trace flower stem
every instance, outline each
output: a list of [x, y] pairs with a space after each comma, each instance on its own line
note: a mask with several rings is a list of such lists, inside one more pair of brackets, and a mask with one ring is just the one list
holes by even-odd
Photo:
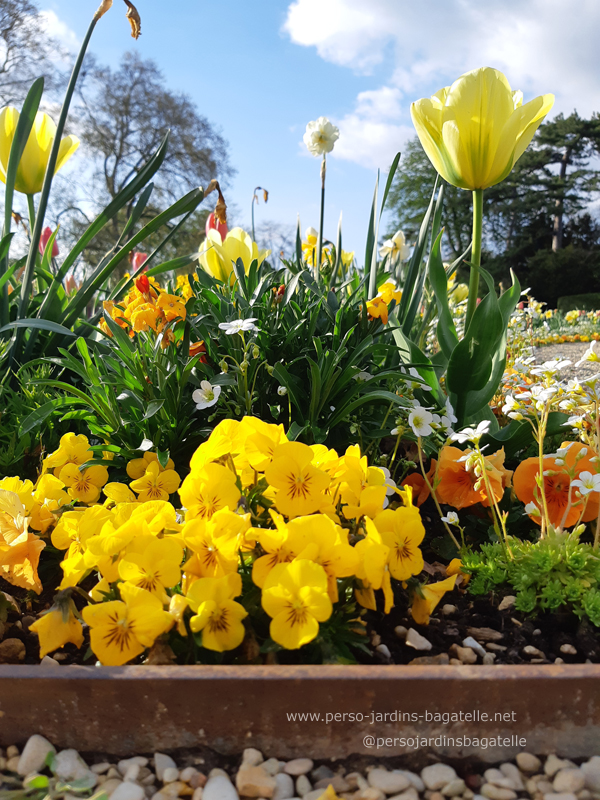
[[30, 234], [30, 242], [32, 241], [31, 237], [32, 237], [35, 225], [36, 215], [34, 201], [34, 196], [30, 194], [26, 194], [27, 199], [29, 216]]
[[320, 217], [319, 234], [318, 238], [317, 257], [315, 268], [315, 281], [319, 278], [322, 259], [323, 238], [324, 218], [325, 190], [326, 168], [326, 154], [323, 154], [323, 158], [321, 166], [321, 194]]
[[466, 334], [477, 304], [480, 274], [482, 230], [483, 218], [483, 189], [475, 189], [473, 192], [473, 232], [471, 262], [471, 268], [469, 284], [469, 291], [465, 323], [465, 332]]
[[430, 494], [435, 504], [441, 520], [457, 549], [460, 553], [461, 547], [448, 524], [443, 519], [444, 515], [435, 493], [434, 488], [430, 482], [424, 467], [421, 443], [421, 437], [418, 437], [417, 444], [419, 456], [419, 461], [423, 477], [430, 491]]

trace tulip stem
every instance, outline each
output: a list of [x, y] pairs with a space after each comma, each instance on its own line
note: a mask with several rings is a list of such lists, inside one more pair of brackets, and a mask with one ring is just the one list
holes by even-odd
[[322, 260], [323, 239], [324, 217], [325, 191], [326, 169], [326, 155], [324, 152], [321, 168], [321, 194], [320, 217], [319, 233], [317, 251], [317, 261], [315, 267], [315, 280], [319, 280], [320, 271]]
[[469, 292], [465, 323], [465, 333], [467, 331], [476, 307], [478, 295], [480, 275], [482, 230], [483, 218], [483, 189], [475, 189], [473, 192], [473, 231], [471, 261], [471, 268], [469, 284]]
[[30, 243], [32, 239], [31, 239], [35, 225], [36, 215], [34, 203], [34, 196], [30, 194], [26, 194], [27, 199], [29, 216], [30, 232]]

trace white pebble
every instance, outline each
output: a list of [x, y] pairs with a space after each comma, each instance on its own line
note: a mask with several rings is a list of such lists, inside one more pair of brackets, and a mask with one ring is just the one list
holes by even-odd
[[517, 794], [513, 789], [501, 787], [490, 783], [486, 783], [481, 787], [480, 791], [482, 795], [490, 800], [515, 800]]
[[472, 636], [468, 636], [462, 641], [463, 647], [469, 647], [480, 656], [483, 658], [486, 654], [485, 650], [480, 643], [475, 640]]
[[312, 770], [314, 763], [310, 758], [298, 758], [287, 762], [283, 769], [284, 773], [294, 776], [304, 775]]
[[370, 786], [381, 791], [387, 795], [394, 795], [404, 791], [411, 785], [409, 780], [402, 774], [391, 772], [381, 768], [375, 768], [370, 771], [367, 779]]
[[556, 774], [553, 781], [553, 789], [557, 794], [570, 793], [575, 794], [584, 788], [586, 781], [585, 774], [578, 769], [572, 769], [568, 768], [559, 770]]
[[561, 653], [571, 655], [575, 655], [577, 654], [577, 650], [572, 644], [566, 643], [562, 645], [561, 644], [560, 651]]
[[426, 767], [421, 772], [421, 777], [427, 789], [434, 791], [441, 789], [449, 783], [457, 779], [456, 771], [451, 766], [440, 763], [437, 763]]
[[163, 770], [162, 780], [164, 784], [172, 783], [179, 780], [179, 770], [175, 767], [168, 767]]
[[[43, 736], [35, 734], [30, 737], [24, 747], [17, 766], [17, 772], [21, 775], [27, 775], [33, 772], [38, 772], [44, 767], [47, 756], [51, 753], [55, 753], [56, 751], [53, 745], [46, 739]], [[17, 753], [10, 757], [18, 757], [18, 750]]]
[[154, 756], [155, 773], [159, 781], [163, 781], [163, 774], [166, 768], [176, 768], [176, 765], [173, 759], [169, 756], [165, 754], [159, 753], [155, 753]]
[[404, 626], [395, 626], [394, 631], [395, 635], [400, 639], [405, 639], [405, 638], [407, 634], [407, 628]]
[[303, 797], [311, 791], [312, 791], [312, 786], [309, 780], [304, 773], [296, 778], [296, 791], [299, 796]]
[[432, 649], [432, 643], [423, 636], [413, 628], [410, 628], [407, 633], [405, 641], [406, 645], [409, 646], [418, 651], [428, 651]]
[[263, 754], [258, 750], [254, 748], [248, 748], [243, 751], [242, 760], [242, 764], [249, 766], [257, 766], [264, 761]]
[[127, 782], [122, 782], [112, 793], [111, 800], [143, 800], [145, 797], [145, 792], [143, 788], [135, 783]]

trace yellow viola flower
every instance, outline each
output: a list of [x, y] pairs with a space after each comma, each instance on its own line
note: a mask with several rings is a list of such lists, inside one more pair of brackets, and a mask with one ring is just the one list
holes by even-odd
[[337, 579], [354, 575], [358, 565], [359, 558], [358, 554], [348, 541], [348, 533], [332, 521], [329, 517], [322, 514], [318, 514], [305, 517], [298, 517], [288, 523], [288, 529], [298, 533], [308, 542], [297, 558], [312, 561], [322, 566], [326, 573], [328, 582], [328, 595], [333, 604], [339, 600]]
[[360, 494], [358, 505], [353, 505], [349, 504], [343, 507], [343, 514], [346, 519], [356, 519], [364, 516], [375, 518], [383, 510], [386, 498], [387, 487], [384, 485], [380, 486], [367, 486]]
[[280, 564], [272, 569], [264, 584], [261, 600], [263, 608], [272, 619], [270, 626], [271, 638], [286, 649], [297, 649], [315, 639], [319, 631], [319, 623], [328, 620], [332, 612], [332, 604], [328, 594], [328, 581], [326, 572], [320, 565], [308, 560], [300, 559], [288, 564]]
[[389, 613], [394, 604], [390, 573], [388, 564], [390, 549], [383, 541], [379, 532], [371, 519], [365, 517], [366, 536], [356, 544], [354, 548], [357, 553], [359, 560], [355, 575], [361, 582], [362, 586], [355, 590], [356, 599], [363, 607], [373, 610], [377, 610], [374, 593], [375, 590], [383, 589], [385, 604], [385, 614]]
[[156, 304], [158, 308], [162, 310], [163, 314], [168, 322], [177, 318], [186, 319], [186, 307], [180, 296], [176, 295], [171, 295], [164, 292], [160, 294]]
[[214, 428], [207, 441], [200, 445], [194, 453], [190, 462], [191, 472], [197, 472], [212, 461], [223, 460], [230, 455], [234, 458], [243, 451], [244, 443], [250, 430], [248, 426], [237, 420], [225, 419]]
[[330, 485], [330, 476], [312, 464], [313, 454], [309, 446], [298, 442], [287, 442], [275, 448], [272, 461], [265, 470], [265, 476], [269, 484], [278, 490], [275, 501], [279, 512], [289, 517], [309, 515], [318, 510], [323, 501], [323, 493]]
[[245, 629], [242, 621], [248, 614], [241, 604], [232, 599], [242, 593], [241, 577], [237, 572], [218, 578], [202, 578], [194, 582], [187, 593], [187, 599], [195, 615], [190, 618], [190, 628], [195, 633], [202, 631], [202, 646], [213, 651], [222, 652], [234, 649], [242, 643], [245, 635]]
[[74, 464], [80, 467], [94, 458], [94, 453], [90, 448], [88, 438], [83, 435], [77, 435], [73, 433], [67, 433], [61, 437], [59, 448], [43, 460], [43, 471], [53, 470], [55, 477], [60, 478], [60, 472], [63, 467], [68, 464]]
[[180, 567], [183, 555], [183, 547], [176, 539], [170, 536], [166, 536], [160, 539], [152, 534], [148, 534], [135, 537], [127, 548], [118, 565], [118, 574], [122, 580], [149, 591], [164, 601], [168, 600], [165, 589], [174, 587], [181, 580], [181, 571]]
[[136, 496], [126, 484], [116, 482], [106, 483], [103, 489], [103, 493], [108, 500], [115, 504], [126, 503], [137, 503], [138, 501]]
[[19, 477], [7, 477], [0, 480], [0, 490], [16, 494], [23, 506], [25, 515], [28, 515], [35, 502], [33, 495], [34, 488], [33, 483], [29, 480], [22, 481]]
[[90, 628], [91, 649], [104, 666], [121, 666], [139, 655], [147, 648], [151, 647], [159, 636], [169, 630], [174, 623], [173, 617], [164, 609], [161, 601], [150, 592], [128, 583], [119, 586], [121, 600], [89, 605], [83, 609], [82, 616]]
[[145, 475], [146, 471], [151, 463], [157, 463], [159, 466], [159, 471], [169, 470], [173, 470], [175, 466], [173, 460], [169, 458], [165, 467], [164, 468], [159, 464], [157, 453], [146, 451], [141, 458], [133, 459], [128, 462], [126, 466], [127, 475], [133, 480], [141, 478]]
[[554, 96], [550, 94], [540, 96], [523, 105], [523, 92], [512, 90], [506, 77], [500, 71], [487, 67], [473, 70], [461, 76], [449, 87], [443, 88], [430, 98], [424, 98], [411, 105], [411, 116], [423, 148], [437, 171], [448, 183], [464, 189], [477, 190], [493, 186], [506, 178], [531, 141], [537, 129], [554, 104]]
[[68, 489], [68, 494], [73, 499], [88, 504], [94, 503], [99, 499], [102, 487], [108, 482], [108, 470], [103, 466], [97, 464], [81, 470], [75, 463], [67, 463], [60, 471], [59, 478]]
[[262, 473], [271, 462], [276, 447], [288, 441], [283, 425], [268, 424], [255, 417], [244, 417], [240, 424], [248, 432], [244, 444], [244, 454], [252, 469]]
[[0, 575], [13, 585], [32, 590], [39, 594], [42, 590], [42, 585], [37, 572], [40, 554], [46, 544], [37, 536], [27, 530], [28, 519], [25, 515], [25, 509], [20, 499], [16, 493], [0, 489]]
[[206, 272], [221, 282], [234, 282], [233, 264], [240, 258], [244, 267], [245, 275], [249, 272], [252, 261], [257, 260], [259, 267], [267, 256], [270, 255], [271, 250], [259, 250], [258, 246], [243, 229], [236, 227], [228, 232], [224, 240], [216, 229], [210, 229], [206, 238], [201, 247], [199, 254], [199, 263]]
[[425, 535], [425, 530], [421, 520], [419, 509], [412, 506], [398, 508], [394, 510], [387, 509], [380, 512], [374, 519], [374, 524], [381, 536], [382, 541], [390, 550], [388, 562], [391, 576], [402, 581], [421, 572], [424, 565], [423, 557], [419, 547]]
[[384, 325], [388, 323], [388, 305], [381, 297], [377, 296], [367, 301], [366, 306], [368, 315], [371, 320], [379, 318]]
[[265, 554], [257, 559], [253, 564], [252, 575], [253, 582], [262, 589], [268, 575], [275, 566], [293, 561], [308, 543], [305, 529], [300, 526], [292, 526], [290, 522], [286, 524], [282, 516], [270, 509], [270, 514], [275, 525], [275, 529], [250, 529], [256, 536]]
[[171, 503], [161, 500], [154, 500], [142, 503], [130, 504], [120, 506], [115, 509], [115, 520], [117, 524], [123, 524], [127, 521], [131, 520], [139, 523], [143, 522], [148, 526], [148, 530], [155, 535], [165, 532], [179, 532], [181, 527], [177, 521], [177, 513]]
[[159, 500], [168, 501], [170, 495], [176, 492], [180, 485], [181, 480], [179, 474], [174, 470], [165, 470], [161, 471], [158, 462], [152, 462], [149, 465], [143, 477], [133, 481], [130, 485], [131, 489], [138, 494], [138, 500], [143, 503], [148, 501]]
[[[41, 192], [44, 178], [56, 134], [56, 124], [47, 114], [38, 111], [30, 134], [18, 167], [15, 184], [16, 191], [30, 195]], [[20, 115], [16, 108], [6, 106], [0, 113], [0, 180], [5, 184], [10, 152]], [[61, 141], [55, 171], [55, 175], [75, 152], [80, 144], [79, 139], [74, 136], [66, 136]]]
[[42, 616], [29, 626], [29, 630], [37, 634], [39, 638], [41, 659], [50, 652], [60, 649], [67, 643], [71, 642], [79, 648], [83, 644], [84, 638], [82, 625], [76, 615], [76, 610], [73, 602], [70, 598], [65, 597], [56, 599], [54, 605]]
[[99, 534], [106, 522], [112, 519], [112, 512], [102, 506], [93, 506], [83, 511], [67, 511], [62, 514], [58, 523], [51, 535], [52, 545], [58, 549], [67, 551], [61, 565], [63, 576], [59, 589], [63, 590], [68, 587], [77, 585], [90, 571], [95, 564], [86, 559], [87, 542], [91, 537]]
[[43, 533], [55, 522], [56, 518], [53, 512], [57, 511], [61, 506], [69, 504], [71, 500], [65, 489], [63, 482], [51, 474], [47, 473], [41, 475], [37, 482], [33, 496], [34, 503], [29, 512], [30, 516], [30, 527]]
[[417, 624], [428, 625], [431, 614], [446, 592], [451, 591], [455, 586], [457, 575], [455, 574], [442, 581], [432, 584], [421, 585], [414, 595], [411, 610], [411, 615]]
[[239, 553], [244, 541], [244, 536], [250, 525], [250, 514], [239, 515], [227, 509], [220, 509], [209, 519], [199, 517], [185, 523], [182, 533], [185, 544], [193, 553], [184, 566], [184, 572], [197, 578], [212, 577], [221, 577], [232, 572], [236, 572], [239, 564]]
[[200, 517], [210, 519], [214, 513], [223, 508], [235, 509], [241, 494], [236, 484], [236, 475], [228, 468], [216, 463], [208, 463], [200, 470], [191, 472], [184, 480], [179, 491], [179, 495], [183, 506], [186, 510], [186, 521]]
[[180, 594], [174, 594], [170, 599], [169, 608], [169, 612], [174, 619], [177, 626], [177, 632], [182, 636], [187, 636], [187, 630], [185, 625], [184, 616], [185, 612], [189, 605], [188, 599], [184, 596]]

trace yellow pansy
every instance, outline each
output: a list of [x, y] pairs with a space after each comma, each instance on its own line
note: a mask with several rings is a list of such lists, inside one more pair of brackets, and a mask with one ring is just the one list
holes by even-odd
[[161, 601], [151, 593], [132, 584], [124, 583], [119, 586], [121, 600], [89, 605], [83, 609], [82, 616], [90, 628], [90, 638], [92, 650], [101, 663], [107, 666], [121, 666], [139, 655], [147, 648], [151, 647], [159, 636], [169, 630], [174, 623], [173, 617], [164, 609]]
[[[45, 113], [38, 111], [18, 167], [15, 184], [16, 191], [31, 195], [41, 192], [44, 178], [56, 134], [56, 126], [53, 120]], [[10, 152], [20, 115], [16, 108], [6, 106], [0, 113], [0, 180], [5, 184]], [[61, 141], [55, 169], [55, 175], [75, 152], [79, 145], [79, 139], [74, 136], [66, 136]]]
[[88, 438], [83, 435], [77, 435], [73, 433], [67, 433], [61, 437], [59, 448], [43, 460], [43, 466], [44, 472], [48, 470], [54, 470], [55, 477], [59, 478], [62, 467], [68, 464], [73, 464], [81, 466], [94, 458], [94, 453], [90, 448]]
[[263, 472], [272, 460], [275, 449], [278, 445], [287, 442], [284, 426], [266, 423], [255, 417], [244, 417], [241, 423], [242, 427], [248, 432], [244, 444], [244, 454], [253, 470]]
[[312, 464], [313, 454], [309, 446], [298, 442], [287, 442], [276, 447], [274, 451], [272, 461], [265, 470], [265, 476], [269, 484], [278, 490], [275, 501], [279, 512], [289, 517], [309, 515], [318, 510], [324, 499], [323, 493], [330, 485], [330, 476]]
[[298, 517], [288, 523], [288, 529], [299, 533], [307, 542], [306, 547], [299, 553], [298, 558], [310, 560], [322, 566], [326, 573], [328, 581], [328, 595], [333, 604], [338, 601], [337, 579], [354, 575], [358, 565], [359, 558], [358, 554], [348, 541], [348, 533], [326, 516], [322, 514], [316, 514], [305, 517]]
[[199, 578], [208, 577], [219, 577], [238, 570], [239, 552], [244, 540], [244, 535], [250, 526], [250, 514], [239, 515], [227, 509], [220, 509], [210, 519], [200, 518], [193, 519], [185, 523], [182, 532], [185, 545], [194, 553], [184, 565], [185, 573]]
[[318, 636], [320, 622], [326, 621], [332, 614], [332, 604], [328, 594], [328, 581], [326, 572], [320, 565], [308, 560], [300, 559], [288, 564], [280, 564], [272, 569], [264, 584], [261, 600], [263, 608], [272, 619], [270, 626], [271, 638], [286, 649], [298, 649]]
[[305, 529], [301, 526], [293, 525], [284, 521], [283, 517], [270, 509], [271, 516], [275, 525], [275, 529], [252, 529], [266, 554], [258, 558], [253, 564], [252, 577], [254, 583], [259, 587], [263, 587], [267, 577], [274, 567], [280, 564], [290, 562], [305, 548], [308, 542]]
[[59, 478], [68, 489], [69, 496], [75, 500], [88, 504], [95, 503], [100, 496], [101, 490], [108, 480], [108, 470], [103, 466], [97, 464], [81, 470], [75, 463], [67, 463], [60, 471]]
[[442, 581], [432, 584], [421, 585], [418, 590], [414, 593], [412, 605], [410, 610], [413, 618], [417, 624], [427, 625], [431, 614], [446, 592], [451, 591], [455, 586], [457, 575], [455, 574]]
[[16, 494], [23, 506], [25, 515], [28, 515], [34, 503], [33, 493], [34, 489], [32, 481], [27, 480], [23, 481], [17, 477], [5, 477], [0, 482], [0, 490]]
[[187, 593], [187, 599], [195, 615], [190, 618], [190, 628], [195, 633], [202, 632], [202, 646], [213, 651], [221, 652], [234, 649], [242, 643], [246, 632], [242, 621], [248, 614], [241, 604], [232, 599], [242, 593], [242, 578], [237, 572], [218, 578], [202, 578], [194, 582]]
[[374, 593], [375, 590], [383, 589], [385, 604], [385, 614], [389, 613], [394, 604], [390, 573], [388, 563], [390, 548], [384, 544], [382, 538], [372, 520], [365, 518], [366, 536], [355, 545], [359, 560], [355, 575], [361, 582], [361, 587], [357, 588], [355, 592], [357, 601], [363, 606], [372, 610], [377, 610]]
[[69, 496], [65, 491], [63, 482], [51, 474], [47, 473], [41, 475], [36, 485], [33, 495], [34, 503], [29, 512], [30, 516], [30, 527], [43, 533], [55, 522], [56, 518], [53, 512], [57, 511], [61, 506], [69, 504], [71, 500]]
[[149, 591], [154, 594], [162, 600], [166, 600], [165, 589], [174, 587], [181, 580], [181, 571], [180, 567], [183, 555], [183, 547], [175, 538], [168, 536], [160, 539], [151, 534], [136, 536], [128, 546], [118, 565], [118, 574], [122, 580]]
[[[126, 466], [127, 475], [133, 480], [141, 478], [144, 476], [148, 467], [152, 463], [158, 463], [158, 457], [157, 453], [147, 451], [139, 458], [130, 460]], [[165, 467], [164, 468], [159, 464], [159, 471], [175, 469], [173, 460], [169, 458]]]
[[469, 190], [485, 189], [505, 179], [529, 144], [541, 122], [553, 106], [554, 97], [551, 93], [538, 97], [524, 105], [522, 92], [512, 90], [505, 76], [497, 70], [485, 67], [473, 70], [461, 76], [449, 87], [443, 88], [430, 98], [424, 98], [412, 104], [411, 115], [422, 146], [438, 173], [452, 185]]
[[64, 597], [54, 604], [50, 610], [29, 626], [29, 630], [37, 634], [39, 638], [40, 648], [40, 658], [62, 647], [67, 643], [73, 643], [79, 648], [83, 644], [84, 638], [82, 625], [75, 613], [75, 607], [71, 599]]
[[219, 464], [213, 463], [208, 463], [200, 470], [191, 472], [185, 479], [179, 491], [181, 501], [186, 510], [186, 521], [199, 517], [211, 518], [215, 512], [223, 508], [235, 509], [241, 494], [236, 484], [236, 475], [229, 469]]
[[422, 571], [424, 564], [423, 556], [419, 547], [425, 535], [425, 531], [418, 508], [411, 506], [398, 508], [394, 510], [388, 509], [381, 511], [374, 519], [374, 523], [381, 536], [382, 541], [390, 550], [388, 563], [391, 576], [401, 581], [418, 574]]
[[113, 503], [117, 504], [124, 503], [136, 503], [138, 500], [136, 496], [126, 484], [116, 482], [112, 482], [106, 484], [103, 488], [103, 492], [107, 499]]
[[148, 467], [143, 477], [133, 481], [130, 485], [131, 489], [138, 494], [138, 500], [143, 503], [147, 501], [158, 500], [168, 501], [170, 495], [176, 492], [180, 484], [180, 477], [175, 470], [165, 470], [161, 471], [158, 462], [151, 462]]

